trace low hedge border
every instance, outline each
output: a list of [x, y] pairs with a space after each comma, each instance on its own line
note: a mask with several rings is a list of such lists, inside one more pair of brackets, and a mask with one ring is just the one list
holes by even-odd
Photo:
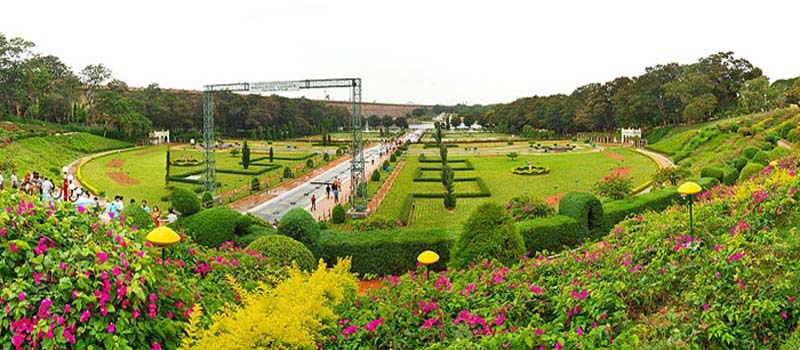
[[256, 166], [263, 167], [262, 169], [250, 171], [246, 170], [217, 169], [216, 168], [216, 173], [230, 174], [243, 175], [254, 176], [261, 175], [270, 171], [278, 169], [282, 167], [281, 165], [274, 165], [276, 164], [268, 165], [260, 165], [260, 164]]
[[[441, 158], [435, 157], [428, 157], [424, 154], [420, 154], [419, 157], [419, 162], [422, 163], [442, 163], [442, 162]], [[467, 162], [467, 159], [448, 159], [448, 163], [462, 163]]]
[[[462, 164], [463, 162], [463, 166], [459, 167], [452, 167], [450, 168], [454, 171], [468, 171], [473, 170], [475, 169], [473, 164], [468, 160], [467, 159], [463, 159]], [[434, 171], [441, 170], [441, 165], [439, 166], [424, 166], [418, 168], [424, 171]], [[451, 163], [449, 160], [447, 164]]]
[[442, 270], [446, 269], [449, 258], [449, 253], [457, 234], [457, 230], [435, 229], [424, 229], [420, 230], [408, 229], [371, 231], [367, 233], [359, 232], [339, 232], [330, 230], [322, 231], [318, 242], [316, 254], [330, 264], [334, 264], [338, 257], [352, 257], [352, 264], [351, 271], [362, 274], [391, 275], [397, 275], [416, 269], [416, 259], [418, 254], [426, 250], [431, 250], [439, 254], [440, 259], [436, 264], [430, 265], [428, 269]]
[[[440, 198], [444, 198], [445, 194], [444, 192], [440, 193], [412, 193], [407, 195], [402, 205], [398, 219], [408, 225], [414, 200], [418, 198], [431, 199]], [[482, 178], [462, 178], [460, 179], [455, 179], [456, 182], [463, 181], [475, 181], [479, 188], [479, 192], [454, 193], [456, 198], [480, 198], [491, 197], [491, 193], [488, 187]], [[437, 182], [441, 180], [436, 180]]]
[[536, 252], [541, 251], [556, 252], [561, 250], [565, 247], [569, 247], [574, 246], [580, 243], [588, 237], [588, 232], [574, 219], [570, 217], [562, 215], [558, 215], [550, 217], [527, 220], [515, 223], [516, 228], [523, 238], [526, 248], [530, 252]]
[[518, 166], [511, 169], [512, 174], [526, 176], [546, 175], [550, 173], [550, 168], [544, 167], [534, 166], [529, 170], [527, 166]]
[[[439, 145], [435, 143], [426, 143], [423, 145], [423, 149], [439, 148]], [[446, 148], [457, 148], [458, 146], [458, 144], [446, 143], [444, 144]]]

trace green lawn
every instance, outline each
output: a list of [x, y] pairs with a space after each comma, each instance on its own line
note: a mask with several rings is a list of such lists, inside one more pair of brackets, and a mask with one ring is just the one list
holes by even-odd
[[[127, 199], [134, 198], [138, 201], [145, 198], [148, 202], [161, 206], [162, 211], [169, 205], [160, 198], [170, 192], [165, 189], [165, 173], [166, 147], [160, 146], [151, 146], [126, 152], [109, 154], [92, 160], [83, 167], [82, 174], [87, 182], [109, 196], [122, 195]], [[223, 185], [217, 193], [223, 193], [238, 188], [249, 185], [253, 176], [247, 175], [217, 173], [217, 181]], [[218, 151], [215, 158], [217, 169], [244, 170], [240, 164], [241, 156], [234, 157], [230, 155], [229, 151]], [[172, 159], [189, 158], [202, 159], [202, 154], [200, 150], [187, 148], [182, 150], [172, 150], [171, 155]], [[271, 187], [279, 183], [283, 172], [282, 167], [258, 176], [262, 180], [269, 178]], [[121, 172], [138, 182], [137, 184], [121, 184], [109, 178], [108, 173]], [[170, 170], [172, 176], [202, 169], [202, 166], [172, 166]], [[303, 167], [306, 161], [293, 161], [275, 160], [275, 164], [294, 167], [299, 166]], [[300, 152], [274, 152], [275, 157], [288, 156], [296, 157], [308, 154]], [[170, 182], [173, 186], [191, 189], [200, 188], [196, 185], [176, 182]], [[123, 160], [121, 167], [109, 167], [115, 159]], [[321, 156], [317, 155], [314, 159], [316, 167], [321, 161]], [[259, 154], [252, 154], [252, 158], [263, 156]], [[242, 193], [237, 199], [247, 194]], [[258, 163], [269, 162], [265, 160]], [[248, 170], [254, 170], [254, 166]]]
[[[657, 168], [654, 162], [648, 158], [631, 150], [619, 148], [597, 153], [581, 153], [522, 155], [515, 162], [504, 156], [468, 157], [476, 169], [472, 171], [456, 171], [456, 177], [476, 176], [482, 178], [492, 193], [491, 198], [459, 198], [456, 209], [452, 212], [445, 211], [441, 199], [416, 199], [416, 207], [411, 218], [411, 227], [458, 227], [465, 221], [474, 207], [485, 201], [505, 202], [515, 196], [526, 192], [542, 198], [565, 192], [577, 190], [588, 191], [593, 183], [608, 175], [614, 167], [631, 167], [631, 176], [635, 186], [652, 178]], [[443, 186], [437, 182], [413, 182], [413, 172], [420, 165], [418, 156], [408, 156], [404, 167], [386, 199], [377, 211], [377, 215], [392, 218], [399, 217], [402, 205], [408, 193], [433, 192], [444, 192]], [[524, 165], [528, 158], [533, 164], [551, 168], [551, 172], [547, 175], [535, 176], [527, 176], [513, 175], [509, 170], [514, 166]], [[476, 182], [456, 182], [456, 193], [465, 192], [478, 192]], [[610, 151], [623, 156], [624, 160], [620, 161], [614, 160], [607, 155]], [[435, 176], [435, 172], [426, 172], [425, 177]]]

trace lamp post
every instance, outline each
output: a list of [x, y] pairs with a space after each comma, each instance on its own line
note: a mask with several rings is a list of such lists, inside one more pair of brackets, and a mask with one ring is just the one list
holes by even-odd
[[151, 231], [146, 237], [146, 240], [155, 246], [162, 249], [162, 260], [166, 260], [165, 259], [166, 248], [180, 242], [181, 238], [180, 236], [167, 226], [161, 226]]
[[694, 182], [689, 181], [680, 185], [677, 192], [683, 196], [689, 196], [689, 203], [690, 225], [690, 234], [694, 237], [693, 228], [693, 210], [692, 208], [694, 195], [702, 191], [702, 187]]
[[63, 177], [62, 198], [64, 202], [67, 202], [68, 198], [68, 171], [69, 169], [67, 165], [62, 168], [63, 176]]

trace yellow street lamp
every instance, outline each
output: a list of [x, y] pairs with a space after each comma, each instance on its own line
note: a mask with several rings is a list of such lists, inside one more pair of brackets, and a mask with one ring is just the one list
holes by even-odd
[[689, 196], [689, 203], [690, 225], [690, 234], [694, 237], [693, 228], [693, 214], [692, 207], [694, 195], [702, 191], [702, 187], [696, 183], [691, 181], [681, 184], [678, 189], [678, 193], [684, 196]]
[[427, 250], [418, 255], [417, 260], [420, 264], [427, 266], [436, 263], [439, 259], [439, 255], [433, 251]]
[[146, 240], [155, 246], [162, 249], [162, 259], [165, 259], [166, 248], [175, 244], [181, 241], [181, 237], [174, 231], [168, 227], [162, 226], [153, 230], [146, 236]]

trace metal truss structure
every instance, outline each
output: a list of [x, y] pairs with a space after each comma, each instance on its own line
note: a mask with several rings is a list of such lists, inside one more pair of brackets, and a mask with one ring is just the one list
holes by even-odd
[[222, 91], [235, 92], [264, 92], [295, 91], [303, 89], [351, 88], [352, 113], [351, 124], [352, 128], [351, 189], [351, 206], [353, 211], [363, 213], [367, 211], [365, 164], [363, 144], [361, 108], [361, 92], [362, 86], [360, 78], [343, 78], [339, 79], [322, 79], [287, 81], [219, 84], [204, 85], [203, 145], [204, 151], [203, 186], [204, 190], [213, 193], [216, 187], [214, 151], [213, 93]]

